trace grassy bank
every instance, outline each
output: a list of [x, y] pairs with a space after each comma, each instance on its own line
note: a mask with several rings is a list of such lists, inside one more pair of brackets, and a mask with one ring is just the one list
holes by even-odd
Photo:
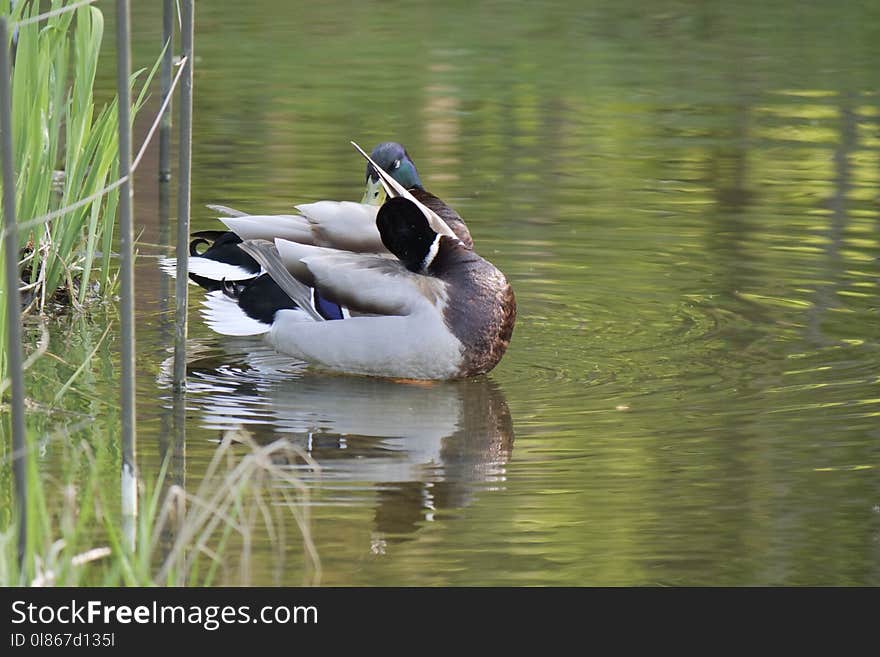
[[[19, 226], [21, 289], [26, 312], [35, 311], [42, 313], [84, 308], [90, 300], [105, 298], [112, 291], [115, 272], [112, 263], [112, 246], [118, 196], [116, 189], [100, 194], [118, 178], [118, 124], [116, 99], [100, 108], [95, 105], [94, 84], [104, 33], [104, 17], [99, 9], [89, 5], [11, 30], [15, 55], [12, 70], [12, 112], [17, 219]], [[9, 16], [12, 23], [38, 15], [40, 2], [18, 2]], [[153, 73], [142, 84], [134, 112], [143, 104]], [[6, 379], [5, 353], [0, 351], [0, 379]], [[0, 316], [0, 337], [5, 345], [6, 319]], [[54, 0], [50, 7], [57, 10], [71, 3]], [[0, 293], [5, 295], [7, 282], [3, 279]]]

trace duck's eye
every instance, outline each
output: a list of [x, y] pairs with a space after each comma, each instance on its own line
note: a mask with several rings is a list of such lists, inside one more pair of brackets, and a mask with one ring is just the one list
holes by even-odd
[[393, 165], [393, 169], [397, 170], [400, 166], [401, 162], [398, 158], [398, 160], [395, 160]]

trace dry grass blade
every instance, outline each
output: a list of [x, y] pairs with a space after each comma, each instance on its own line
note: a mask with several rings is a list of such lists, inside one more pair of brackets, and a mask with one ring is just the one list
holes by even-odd
[[[227, 565], [223, 559], [223, 549], [232, 533], [241, 540], [239, 580], [246, 583], [250, 579], [254, 532], [261, 518], [279, 559], [283, 558], [283, 518], [272, 510], [279, 505], [267, 504], [266, 496], [273, 500], [284, 499], [284, 505], [291, 513], [302, 536], [312, 582], [320, 582], [320, 560], [311, 536], [308, 512], [308, 487], [289, 472], [283, 464], [295, 459], [317, 466], [309, 456], [285, 438], [266, 445], [258, 445], [245, 431], [227, 432], [216, 451], [197, 492], [192, 495], [175, 486], [169, 489], [158, 515], [152, 547], [157, 547], [155, 536], [173, 523], [175, 538], [154, 579], [155, 583], [164, 583], [172, 579], [182, 585], [193, 568], [189, 558], [194, 554], [207, 556], [213, 563], [210, 572]], [[243, 445], [251, 451], [240, 458], [236, 453], [235, 445]], [[285, 487], [293, 488], [297, 494], [293, 497]]]

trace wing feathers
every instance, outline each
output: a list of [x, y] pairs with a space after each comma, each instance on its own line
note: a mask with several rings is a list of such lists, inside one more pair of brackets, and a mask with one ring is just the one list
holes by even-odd
[[317, 321], [324, 321], [324, 319], [312, 305], [312, 295], [310, 287], [302, 283], [290, 274], [279, 257], [277, 251], [271, 243], [263, 240], [243, 241], [240, 247], [258, 262], [280, 288], [301, 308]]
[[277, 237], [295, 242], [345, 250], [360, 253], [387, 253], [375, 223], [378, 207], [360, 203], [349, 202], [321, 201], [297, 206], [302, 215], [245, 215], [218, 218], [243, 240], [271, 240]]
[[[360, 253], [381, 253], [386, 252], [376, 225], [377, 206], [352, 202], [321, 201], [314, 203], [300, 205], [296, 207], [308, 220], [314, 240], [310, 242], [295, 241]], [[284, 239], [283, 235], [276, 235]]]
[[306, 218], [296, 215], [247, 215], [239, 217], [219, 217], [221, 221], [233, 232], [237, 234], [242, 240], [271, 240], [277, 237], [308, 243], [313, 243], [311, 226]]
[[207, 206], [208, 208], [225, 216], [231, 217], [235, 217], [246, 216], [246, 213], [240, 211], [229, 207], [217, 204], [208, 204]]
[[307, 285], [316, 287], [324, 297], [362, 313], [389, 315], [406, 315], [428, 307], [445, 298], [445, 285], [439, 280], [410, 272], [396, 259], [375, 255], [358, 254], [293, 243], [278, 239], [275, 244], [281, 260], [293, 276]]

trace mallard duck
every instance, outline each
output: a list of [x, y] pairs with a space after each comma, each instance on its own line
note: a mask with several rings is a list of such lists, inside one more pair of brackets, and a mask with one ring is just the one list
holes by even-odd
[[[261, 273], [260, 265], [239, 247], [243, 239], [271, 239], [283, 237], [302, 243], [343, 248], [357, 252], [386, 252], [375, 226], [376, 213], [386, 198], [384, 190], [372, 165], [368, 161], [365, 178], [365, 193], [360, 203], [325, 201], [295, 206], [300, 215], [252, 215], [221, 205], [207, 206], [222, 215], [220, 219], [229, 230], [210, 230], [195, 232], [189, 246], [189, 279], [209, 291], [221, 289], [224, 281], [242, 281], [257, 278]], [[466, 246], [472, 247], [473, 243], [466, 225], [457, 212], [424, 188], [414, 162], [402, 145], [395, 142], [383, 142], [373, 149], [370, 159], [390, 173], [391, 177], [442, 218]], [[162, 258], [159, 266], [171, 276], [176, 276], [176, 258]], [[262, 281], [264, 293], [273, 296], [278, 294], [269, 281]]]
[[[270, 307], [262, 296], [253, 294], [249, 283], [230, 283], [206, 297], [207, 318], [214, 331], [231, 334], [264, 333], [272, 346], [282, 352], [333, 371], [406, 379], [454, 379], [486, 373], [500, 361], [511, 339], [516, 313], [515, 296], [504, 274], [465, 244], [446, 222], [361, 151], [372, 165], [388, 197], [377, 212], [376, 229], [385, 248], [394, 257], [328, 247], [276, 237], [273, 243], [262, 239], [247, 239], [240, 245], [298, 308]], [[313, 307], [314, 290], [325, 300], [350, 308], [353, 315], [330, 323]]]
[[366, 189], [362, 202], [377, 206], [381, 206], [386, 196], [380, 177], [370, 161], [374, 162], [411, 193], [414, 198], [437, 214], [452, 230], [463, 244], [469, 248], [473, 248], [473, 241], [465, 223], [458, 213], [439, 198], [424, 188], [414, 163], [404, 147], [397, 142], [385, 142], [375, 147], [367, 162], [365, 179]]

